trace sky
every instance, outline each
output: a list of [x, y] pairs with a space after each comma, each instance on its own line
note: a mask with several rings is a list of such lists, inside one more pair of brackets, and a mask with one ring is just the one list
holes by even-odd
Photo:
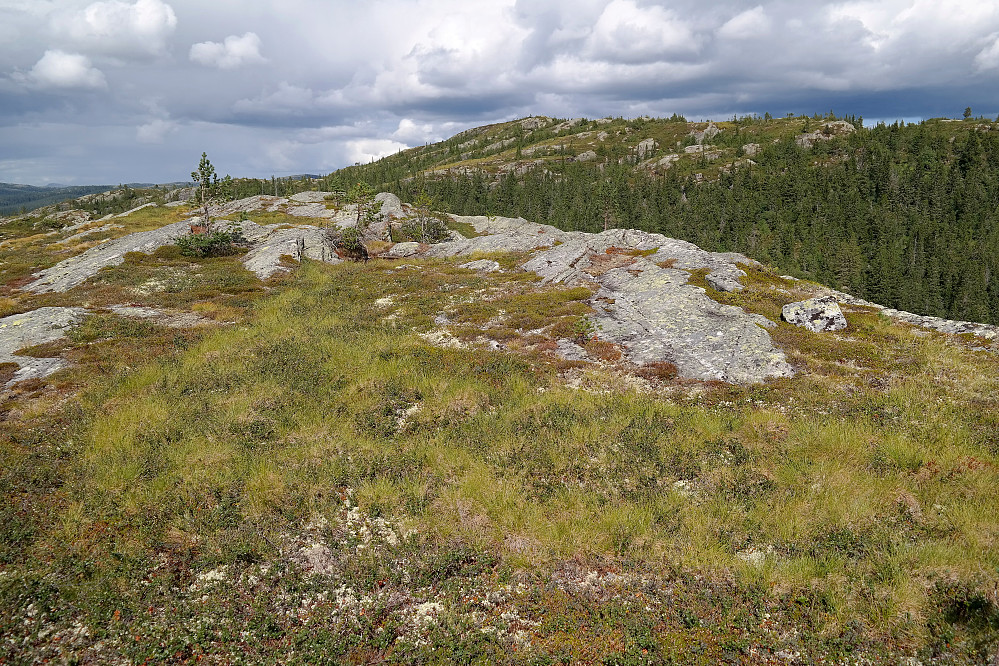
[[735, 115], [833, 112], [886, 120], [960, 116], [965, 107], [993, 119], [999, 112], [999, 3], [995, 0], [895, 0], [830, 2], [816, 0], [211, 0], [0, 0], [0, 181], [33, 185], [186, 181], [205, 151], [219, 173], [244, 178], [327, 172], [449, 137], [471, 127], [534, 115], [566, 118], [681, 114], [690, 119], [728, 119]]

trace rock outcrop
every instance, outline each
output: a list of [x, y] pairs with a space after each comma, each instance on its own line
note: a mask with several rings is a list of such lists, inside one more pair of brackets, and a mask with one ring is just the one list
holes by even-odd
[[60, 358], [39, 358], [15, 354], [19, 349], [54, 341], [65, 336], [68, 329], [77, 324], [86, 316], [87, 312], [84, 308], [74, 307], [43, 307], [30, 312], [0, 318], [0, 363], [16, 363], [20, 366], [6, 386], [28, 379], [44, 377], [65, 366], [66, 362]]
[[621, 345], [627, 360], [639, 366], [664, 360], [675, 364], [683, 377], [744, 383], [793, 374], [781, 351], [774, 346], [765, 328], [775, 325], [763, 317], [712, 301], [699, 286], [688, 285], [689, 271], [707, 267], [720, 280], [735, 280], [744, 273], [735, 263], [753, 263], [742, 255], [709, 253], [689, 243], [642, 231], [613, 229], [599, 234], [568, 232], [516, 218], [458, 217], [484, 235], [430, 247], [425, 254], [429, 256], [458, 256], [500, 250], [534, 251], [522, 268], [538, 273], [545, 282], [594, 285], [598, 290], [591, 302], [601, 339]]
[[[665, 362], [675, 365], [681, 377], [744, 383], [791, 375], [793, 371], [766, 331], [776, 323], [709, 298], [704, 289], [689, 283], [691, 271], [703, 270], [708, 286], [723, 293], [742, 290], [743, 266], [756, 263], [739, 253], [710, 253], [688, 242], [637, 230], [612, 229], [601, 233], [567, 232], [520, 218], [453, 216], [456, 221], [472, 226], [478, 235], [466, 238], [454, 231], [451, 240], [439, 244], [399, 243], [381, 252], [380, 257], [455, 257], [496, 252], [522, 252], [528, 255], [521, 268], [537, 273], [543, 282], [587, 286], [597, 291], [589, 303], [602, 340], [620, 345], [625, 361], [637, 366]], [[342, 260], [330, 253], [325, 237], [329, 227], [348, 227], [354, 220], [350, 210], [336, 214], [326, 209], [323, 192], [308, 192], [285, 199], [260, 195], [227, 204], [219, 212], [252, 214], [259, 210], [279, 210], [288, 214], [329, 220], [322, 225], [260, 225], [248, 220], [240, 224], [252, 248], [241, 261], [262, 280], [293, 268], [304, 258], [335, 263]], [[105, 266], [120, 264], [128, 252], [151, 252], [188, 232], [189, 220], [106, 242], [41, 272], [25, 289], [36, 292], [64, 291], [80, 284]], [[785, 306], [783, 319], [814, 331], [839, 330], [847, 326], [837, 302], [876, 307], [896, 319], [950, 333], [973, 333], [994, 340], [999, 329], [969, 322], [951, 322], [891, 310], [828, 289], [816, 288], [820, 297]], [[391, 224], [408, 212], [394, 195], [379, 194], [383, 209], [368, 238], [385, 239]], [[460, 264], [468, 269], [489, 272], [501, 268], [496, 261], [479, 259]], [[59, 360], [40, 359], [28, 373], [50, 372]], [[84, 314], [81, 309], [58, 309], [66, 322], [75, 322]], [[586, 354], [584, 350], [561, 340], [560, 353]], [[147, 312], [114, 310], [126, 316], [148, 316]]]
[[822, 332], [840, 330], [847, 328], [847, 322], [835, 298], [831, 296], [824, 296], [788, 304], [782, 307], [782, 317], [786, 321], [814, 332]]

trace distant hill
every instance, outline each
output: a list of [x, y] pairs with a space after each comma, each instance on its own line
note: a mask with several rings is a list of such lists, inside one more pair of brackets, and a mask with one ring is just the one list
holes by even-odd
[[109, 190], [112, 186], [106, 185], [72, 186], [46, 186], [42, 187], [18, 184], [0, 183], [0, 215], [7, 215], [16, 213], [22, 210], [29, 211], [45, 206], [55, 204], [70, 199], [74, 199], [85, 195]]
[[323, 179], [322, 190], [362, 180], [411, 202], [423, 190], [454, 214], [520, 216], [567, 230], [596, 231], [606, 227], [636, 228], [690, 241], [708, 250], [742, 252], [794, 276], [814, 280], [888, 306], [922, 314], [993, 323], [999, 322], [999, 159], [999, 124], [984, 119], [940, 120], [865, 127], [859, 118], [830, 115], [777, 118], [752, 116], [723, 121], [692, 123], [681, 117], [589, 120], [534, 117], [467, 130], [445, 141], [404, 151], [373, 163], [345, 168]]

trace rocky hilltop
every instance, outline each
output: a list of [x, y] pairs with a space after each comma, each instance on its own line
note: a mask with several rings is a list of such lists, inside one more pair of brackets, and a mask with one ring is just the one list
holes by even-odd
[[[361, 212], [320, 190], [268, 197], [257, 190], [196, 216], [189, 191], [108, 193], [0, 223], [0, 663], [272, 663], [439, 663], [443, 660], [521, 665], [547, 663], [730, 663], [980, 664], [994, 661], [999, 623], [996, 471], [999, 467], [999, 338], [995, 327], [905, 314], [781, 272], [739, 253], [713, 252], [666, 234], [630, 229], [571, 231], [517, 216], [441, 214], [383, 192], [364, 230], [352, 229]], [[709, 151], [725, 138], [704, 125], [690, 143]], [[490, 144], [506, 139], [472, 133], [458, 140]], [[219, 238], [226, 243], [218, 254], [192, 251]], [[649, 141], [635, 158], [663, 159]]]
[[[517, 270], [534, 272], [545, 283], [589, 287], [590, 326], [595, 337], [620, 349], [622, 367], [631, 369], [670, 363], [681, 378], [749, 384], [795, 373], [767, 331], [778, 324], [765, 316], [709, 298], [705, 287], [716, 293], [741, 291], [745, 270], [760, 265], [739, 253], [709, 253], [690, 243], [643, 231], [612, 229], [600, 233], [568, 232], [520, 218], [488, 216], [449, 216], [455, 223], [475, 233], [467, 237], [452, 229], [450, 240], [431, 245], [412, 242], [392, 243], [390, 229], [408, 214], [410, 207], [391, 194], [381, 193], [375, 199], [382, 205], [377, 219], [366, 231], [367, 240], [381, 245], [377, 256], [387, 260], [489, 256], [496, 253], [520, 253]], [[327, 192], [305, 192], [286, 198], [259, 195], [222, 204], [212, 210], [215, 217], [246, 217], [239, 224], [248, 246], [241, 263], [262, 281], [287, 272], [304, 259], [336, 264], [343, 261], [323, 242], [327, 229], [352, 226], [355, 215], [351, 208], [335, 212], [324, 205]], [[191, 218], [103, 242], [37, 273], [22, 289], [37, 294], [68, 292], [108, 267], [120, 265], [128, 253], [152, 253], [186, 235], [199, 218]], [[13, 354], [14, 349], [59, 338], [58, 330], [81, 319], [88, 311], [79, 307], [41, 309], [0, 320], [0, 327], [20, 332], [0, 359], [22, 365], [11, 382], [42, 376], [64, 366], [58, 359], [31, 359]], [[902, 321], [948, 333], [970, 333], [989, 341], [997, 338], [997, 329], [988, 325], [949, 321], [892, 310], [835, 291], [796, 281], [796, 296], [826, 296], [842, 320], [837, 304], [873, 308]], [[584, 337], [559, 339], [554, 354], [576, 362], [596, 361], [580, 343]], [[310, 220], [310, 224], [257, 224], [251, 219], [262, 212]], [[122, 303], [109, 306], [123, 316], [151, 317], [156, 312]], [[480, 261], [463, 264], [481, 270], [499, 270], [497, 262]], [[691, 284], [693, 274], [701, 272], [706, 287]], [[451, 335], [443, 325], [436, 337]], [[438, 320], [448, 321], [443, 311]]]

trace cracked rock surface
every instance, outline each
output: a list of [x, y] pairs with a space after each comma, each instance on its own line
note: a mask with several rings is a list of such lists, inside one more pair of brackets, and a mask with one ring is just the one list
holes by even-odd
[[65, 366], [66, 362], [60, 358], [39, 358], [14, 354], [22, 348], [54, 341], [65, 336], [67, 330], [81, 321], [88, 312], [82, 307], [43, 307], [30, 312], [0, 318], [0, 363], [17, 363], [20, 367], [6, 386], [28, 379], [44, 377]]
[[722, 305], [707, 297], [702, 288], [687, 284], [690, 270], [709, 268], [711, 274], [738, 284], [738, 278], [745, 274], [735, 263], [753, 263], [742, 255], [710, 253], [685, 242], [642, 231], [613, 229], [599, 234], [565, 232], [518, 218], [460, 217], [485, 236], [439, 244], [426, 251], [427, 256], [455, 256], [498, 250], [534, 250], [534, 254], [522, 267], [539, 274], [546, 283], [595, 284], [599, 290], [590, 304], [597, 310], [593, 318], [602, 339], [622, 345], [625, 357], [637, 366], [664, 360], [676, 364], [681, 377], [747, 383], [794, 374], [782, 351], [775, 347], [765, 328], [775, 325], [762, 316], [749, 314], [737, 307]]

